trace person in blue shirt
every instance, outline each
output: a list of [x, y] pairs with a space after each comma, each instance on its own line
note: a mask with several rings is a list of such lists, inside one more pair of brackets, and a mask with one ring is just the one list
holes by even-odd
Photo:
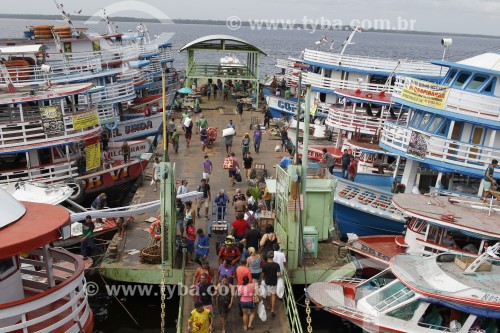
[[220, 220], [224, 220], [225, 213], [227, 208], [227, 205], [229, 202], [228, 196], [225, 194], [223, 189], [222, 188], [219, 192], [219, 193], [215, 199], [215, 203], [217, 207], [217, 218]]
[[195, 262], [199, 264], [200, 266], [202, 265], [202, 261], [206, 260], [208, 256], [210, 247], [209, 244], [209, 240], [208, 236], [204, 234], [203, 230], [201, 228], [197, 230], [197, 232], [198, 240], [195, 252]]
[[260, 128], [258, 128], [254, 130], [254, 134], [253, 136], [255, 153], [259, 153], [261, 141], [262, 141], [262, 132]]
[[349, 154], [347, 149], [344, 149], [344, 153], [341, 158], [342, 172], [342, 177], [345, 179], [349, 178], [348, 177], [348, 167], [350, 163], [350, 160], [351, 154]]

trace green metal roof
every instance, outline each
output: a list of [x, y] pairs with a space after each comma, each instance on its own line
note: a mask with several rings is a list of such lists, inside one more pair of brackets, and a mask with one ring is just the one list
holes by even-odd
[[258, 52], [268, 56], [263, 50], [239, 38], [227, 35], [211, 35], [199, 38], [187, 44], [180, 48], [179, 52], [189, 49], [208, 50], [212, 50], [232, 52]]

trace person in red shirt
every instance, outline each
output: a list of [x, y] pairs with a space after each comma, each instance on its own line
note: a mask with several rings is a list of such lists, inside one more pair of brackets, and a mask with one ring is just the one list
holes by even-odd
[[355, 178], [357, 173], [357, 162], [352, 155], [350, 158], [350, 163], [348, 167], [348, 177], [350, 181], [354, 181]]
[[218, 263], [219, 267], [224, 261], [229, 260], [233, 266], [239, 261], [241, 257], [241, 253], [239, 249], [235, 246], [234, 242], [234, 238], [232, 235], [228, 235], [226, 238], [224, 245], [219, 249], [218, 256]]
[[252, 277], [250, 268], [246, 265], [247, 260], [245, 259], [247, 258], [242, 258], [240, 262], [242, 264], [241, 265], [237, 267], [236, 272], [237, 285], [243, 285], [243, 279], [245, 276], [248, 277], [249, 281], [252, 281]]
[[245, 236], [249, 226], [248, 225], [247, 221], [243, 219], [243, 214], [238, 212], [237, 216], [237, 220], [233, 221], [231, 225], [231, 233], [235, 238], [237, 241], [242, 240]]

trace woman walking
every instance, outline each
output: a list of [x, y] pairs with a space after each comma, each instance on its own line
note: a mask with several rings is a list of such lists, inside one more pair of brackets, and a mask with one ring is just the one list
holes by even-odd
[[243, 319], [244, 331], [248, 331], [248, 329], [254, 330], [252, 325], [255, 315], [255, 305], [254, 301], [255, 285], [254, 283], [249, 283], [249, 279], [246, 275], [243, 279], [243, 285], [237, 286], [238, 293], [239, 297], [239, 303], [242, 309], [243, 313]]
[[193, 227], [195, 228], [196, 214], [196, 210], [192, 207], [192, 203], [191, 201], [187, 201], [185, 204], [185, 216], [186, 226], [188, 225], [190, 221], [193, 223]]
[[244, 137], [243, 137], [241, 142], [242, 150], [242, 156], [245, 156], [249, 151], [250, 143], [251, 141], [248, 133], [245, 133]]
[[256, 253], [256, 251], [254, 247], [250, 247], [248, 248], [249, 256], [247, 259], [247, 265], [249, 268], [251, 272], [252, 278], [254, 283], [258, 283], [259, 282], [262, 270], [262, 261], [260, 255]]
[[222, 276], [220, 282], [216, 288], [216, 296], [215, 300], [216, 302], [216, 306], [221, 318], [222, 333], [225, 333], [225, 329], [226, 319], [229, 312], [232, 306], [233, 302], [234, 295], [233, 286], [229, 282], [227, 276]]
[[198, 285], [201, 280], [201, 276], [202, 274], [206, 274], [207, 280], [208, 282], [213, 283], [212, 282], [214, 275], [213, 271], [209, 264], [207, 260], [203, 260], [201, 263], [201, 266], [197, 268], [193, 277], [193, 281], [192, 285]]
[[246, 174], [246, 180], [249, 180], [251, 171], [253, 167], [253, 157], [252, 159], [251, 154], [248, 150], [245, 156], [244, 154], [243, 162]]
[[193, 255], [195, 246], [194, 246], [196, 238], [196, 234], [194, 225], [194, 221], [192, 219], [187, 221], [186, 229], [187, 247], [187, 254], [188, 264], [190, 264], [194, 263], [193, 259]]
[[272, 246], [276, 243], [280, 243], [279, 239], [277, 235], [274, 231], [274, 227], [272, 225], [268, 224], [266, 227], [265, 233], [261, 239], [259, 245], [261, 249], [262, 256], [262, 260], [265, 261], [267, 260], [267, 253], [270, 251], [274, 251]]

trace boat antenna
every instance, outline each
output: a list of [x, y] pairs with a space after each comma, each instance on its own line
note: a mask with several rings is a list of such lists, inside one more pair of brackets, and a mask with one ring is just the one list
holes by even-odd
[[58, 9], [61, 13], [63, 19], [66, 23], [70, 25], [73, 30], [74, 28], [73, 24], [71, 20], [70, 14], [65, 11], [62, 4], [60, 4], [55, 0], [53, 0], [53, 1]]
[[107, 26], [108, 32], [110, 35], [114, 35], [118, 33], [115, 25], [109, 18], [109, 17], [106, 13], [106, 9], [104, 8], [102, 8], [102, 12], [103, 14], [101, 16], [102, 18], [105, 22]]
[[342, 49], [340, 53], [340, 55], [343, 55], [348, 45], [353, 45], [355, 44], [351, 42], [356, 32], [360, 32], [362, 31], [360, 26], [356, 26], [348, 37], [343, 43], [342, 45]]

